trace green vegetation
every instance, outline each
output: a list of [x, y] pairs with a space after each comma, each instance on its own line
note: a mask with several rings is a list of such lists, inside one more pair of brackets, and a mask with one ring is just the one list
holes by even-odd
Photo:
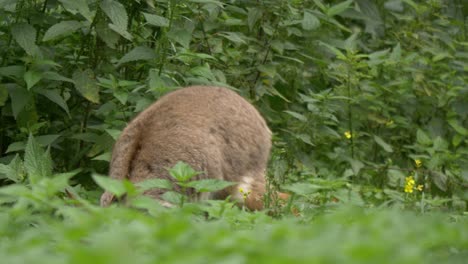
[[[3, 263], [279, 263], [292, 262], [317, 263], [464, 263], [468, 257], [468, 2], [461, 0], [333, 0], [262, 0], [258, 1], [174, 0], [0, 0], [0, 258]], [[289, 191], [291, 199], [283, 204], [267, 196], [268, 209], [263, 212], [248, 212], [229, 201], [211, 201], [192, 203], [178, 193], [170, 192], [163, 198], [178, 206], [166, 209], [152, 200], [137, 195], [142, 189], [156, 186], [171, 189], [165, 181], [148, 181], [137, 188], [128, 182], [115, 182], [106, 177], [112, 144], [128, 121], [162, 95], [176, 88], [191, 84], [208, 84], [230, 87], [249, 100], [262, 112], [274, 134], [274, 146], [268, 173], [271, 190]], [[230, 183], [220, 181], [200, 182], [189, 180], [196, 172], [179, 163], [171, 172], [181, 187], [207, 191], [222, 188]], [[129, 198], [127, 204], [104, 209], [97, 206], [102, 187]]]

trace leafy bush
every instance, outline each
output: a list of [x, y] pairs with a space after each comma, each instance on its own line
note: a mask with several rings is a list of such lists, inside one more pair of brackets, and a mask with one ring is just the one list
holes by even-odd
[[[468, 196], [468, 89], [467, 23], [468, 2], [460, 0], [415, 1], [411, 0], [297, 0], [227, 1], [205, 0], [176, 1], [58, 0], [0, 0], [0, 126], [0, 254], [4, 262], [123, 262], [231, 261], [241, 263], [254, 258], [260, 262], [422, 262], [462, 262], [467, 256], [466, 212]], [[283, 219], [274, 219], [263, 214], [245, 212], [224, 201], [195, 204], [180, 202], [181, 209], [165, 209], [149, 200], [135, 198], [131, 205], [146, 212], [116, 207], [101, 209], [95, 206], [101, 191], [95, 183], [108, 188], [107, 179], [92, 175], [106, 174], [112, 145], [127, 122], [159, 97], [178, 87], [193, 84], [219, 85], [232, 88], [256, 105], [266, 118], [274, 134], [274, 147], [268, 173], [272, 190], [281, 189], [293, 195], [284, 207], [267, 199], [270, 214]], [[126, 182], [115, 185], [128, 193], [136, 188]], [[410, 211], [379, 211], [388, 207]]]

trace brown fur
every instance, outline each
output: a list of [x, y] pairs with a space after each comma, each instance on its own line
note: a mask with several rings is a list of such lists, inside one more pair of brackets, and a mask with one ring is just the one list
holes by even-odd
[[[185, 162], [198, 171], [205, 172], [196, 178], [203, 179], [209, 178], [220, 179], [239, 183], [240, 184], [209, 195], [194, 197], [198, 199], [210, 198], [219, 199], [224, 199], [229, 195], [242, 203], [243, 198], [239, 191], [239, 187], [251, 192], [245, 201], [247, 207], [253, 210], [263, 209], [262, 197], [265, 192], [265, 180], [264, 175], [271, 146], [271, 133], [266, 123], [257, 110], [243, 98], [234, 92], [224, 88], [214, 87], [192, 86], [165, 95], [140, 114], [128, 124], [115, 144], [110, 165], [110, 177], [116, 179], [128, 178], [131, 182], [137, 182], [152, 178], [171, 179], [166, 169], [173, 166], [179, 161]], [[114, 198], [112, 194], [105, 192], [101, 198], [101, 206], [108, 206]], [[161, 190], [151, 190], [144, 193], [157, 199], [164, 192]]]

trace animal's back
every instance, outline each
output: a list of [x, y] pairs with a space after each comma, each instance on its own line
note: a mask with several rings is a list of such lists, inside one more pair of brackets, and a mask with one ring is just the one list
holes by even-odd
[[[232, 187], [214, 194], [209, 198], [224, 198], [229, 195], [242, 201], [242, 196], [238, 191], [239, 186], [246, 192], [251, 191], [245, 204], [252, 209], [258, 209], [262, 207], [261, 199], [265, 190], [265, 182], [264, 175], [271, 145], [271, 134], [264, 120], [255, 108], [243, 98], [234, 92], [224, 88], [214, 87], [193, 86], [181, 89], [164, 96], [136, 117], [123, 131], [114, 148], [110, 169], [110, 177], [118, 179], [128, 178], [135, 183], [150, 178], [163, 178], [170, 179], [167, 170], [179, 161], [186, 162], [196, 170], [205, 172], [198, 178], [216, 178], [240, 183], [238, 186]], [[101, 205], [108, 205], [112, 199], [105, 193], [101, 199]], [[163, 192], [160, 190], [152, 190], [146, 193], [156, 198]]]

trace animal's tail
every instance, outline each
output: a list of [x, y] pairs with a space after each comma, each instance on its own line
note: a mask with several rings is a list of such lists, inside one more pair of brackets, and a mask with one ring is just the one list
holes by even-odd
[[[134, 120], [124, 129], [116, 143], [115, 143], [110, 164], [109, 176], [114, 179], [121, 180], [128, 178], [130, 167], [135, 155], [138, 151], [140, 147], [140, 135], [141, 131], [140, 124], [139, 120]], [[100, 205], [104, 207], [109, 206], [116, 197], [111, 193], [106, 191], [102, 195], [100, 201]]]

